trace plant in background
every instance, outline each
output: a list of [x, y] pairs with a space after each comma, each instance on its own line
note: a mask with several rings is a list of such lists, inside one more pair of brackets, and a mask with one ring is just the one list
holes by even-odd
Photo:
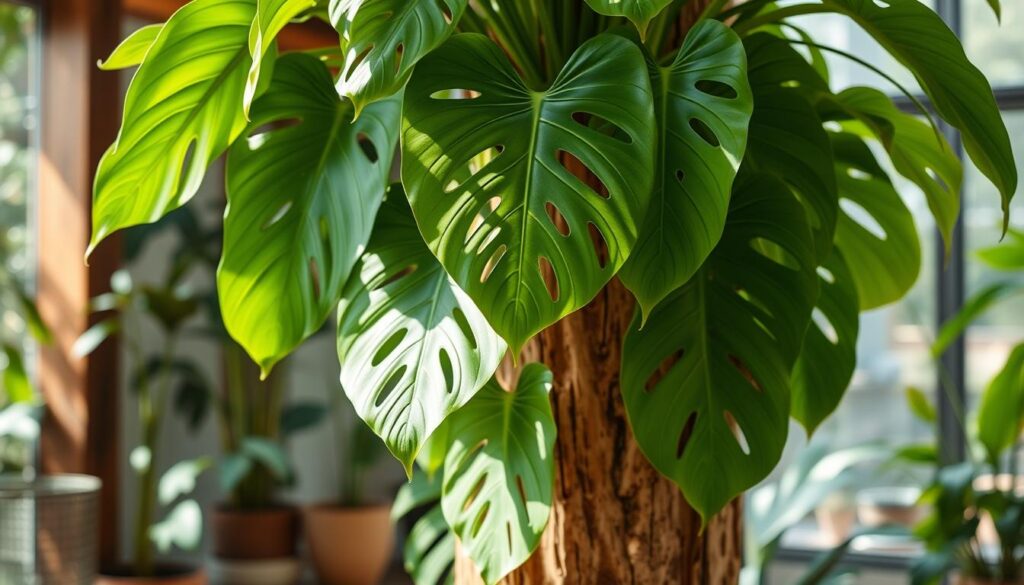
[[[227, 329], [266, 374], [337, 311], [342, 386], [359, 414], [410, 472], [427, 439], [450, 418], [442, 475], [441, 514], [487, 583], [496, 582], [525, 561], [541, 540], [554, 497], [555, 424], [576, 425], [572, 408], [551, 409], [547, 391], [569, 392], [587, 378], [586, 363], [554, 372], [523, 359], [522, 348], [537, 335], [559, 348], [559, 329], [544, 332], [596, 298], [615, 277], [638, 299], [634, 324], [601, 332], [592, 349], [614, 368], [633, 435], [650, 464], [677, 485], [706, 523], [733, 498], [765, 477], [780, 459], [791, 415], [811, 433], [838, 404], [854, 369], [858, 313], [900, 299], [918, 276], [920, 253], [914, 220], [870, 146], [924, 191], [941, 232], [948, 238], [958, 214], [961, 167], [928, 108], [903, 113], [879, 90], [861, 86], [833, 92], [821, 57], [826, 52], [876, 69], [862, 58], [816, 42], [788, 21], [798, 15], [828, 12], [850, 17], [913, 73], [938, 116], [960, 131], [966, 153], [999, 190], [1006, 210], [1017, 183], [1011, 148], [989, 85], [937, 14], [915, 0], [814, 0], [783, 6], [758, 0], [727, 6], [728, 2], [565, 0], [560, 2], [432, 0], [194, 0], [166, 21], [132, 34], [112, 55], [107, 67], [139, 65], [126, 98], [121, 133], [96, 170], [92, 247], [118, 229], [151, 221], [191, 200], [211, 162], [226, 152], [228, 201], [217, 287]], [[338, 30], [341, 51], [277, 54], [273, 38], [288, 21], [312, 15], [328, 21]], [[506, 393], [493, 375], [508, 352], [519, 369]], [[402, 181], [385, 196], [396, 151], [400, 151]], [[582, 489], [611, 480], [591, 469]], [[615, 405], [589, 410], [614, 416]]]
[[[912, 567], [912, 584], [938, 583], [949, 571], [958, 571], [967, 583], [1017, 583], [1024, 577], [1024, 489], [1019, 471], [1022, 444], [1020, 438], [1024, 423], [1024, 343], [1019, 343], [1012, 350], [1000, 372], [994, 377], [982, 395], [975, 424], [969, 427], [971, 448], [967, 462], [937, 467], [934, 480], [922, 499], [931, 505], [932, 513], [915, 531], [930, 552]], [[983, 289], [965, 302], [962, 311], [944, 325], [932, 350], [937, 357], [974, 322], [1001, 303], [1024, 291], [1024, 285], [1018, 279], [1002, 279]], [[1024, 268], [1024, 234], [1011, 229], [1006, 243], [979, 251], [978, 257], [988, 268], [1019, 274]]]

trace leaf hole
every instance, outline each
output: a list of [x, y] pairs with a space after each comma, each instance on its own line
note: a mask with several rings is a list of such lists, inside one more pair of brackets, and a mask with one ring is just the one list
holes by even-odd
[[564, 168], [582, 181], [585, 187], [599, 196], [605, 199], [610, 199], [610, 193], [605, 185], [598, 176], [577, 157], [568, 151], [561, 150], [556, 151], [556, 157]]
[[752, 387], [756, 392], [762, 392], [762, 388], [751, 371], [741, 359], [734, 355], [731, 354], [727, 356], [730, 363]]
[[720, 81], [707, 79], [703, 79], [695, 82], [695, 88], [699, 91], [713, 97], [718, 97], [726, 99], [736, 99], [738, 95], [737, 91], [730, 85]]
[[379, 159], [379, 154], [372, 140], [364, 133], [359, 133], [357, 136], [358, 145], [360, 149], [369, 161], [375, 165]]
[[[448, 173], [449, 180], [445, 188], [445, 193], [451, 193], [465, 186], [482, 170], [489, 164], [498, 158], [505, 150], [504, 146], [499, 144], [484, 149], [469, 158], [459, 165], [454, 165]], [[476, 185], [481, 186], [479, 181]]]
[[371, 365], [375, 367], [379, 366], [383, 361], [397, 349], [408, 333], [408, 329], [404, 328], [395, 332], [387, 338], [374, 355], [371, 361]]
[[677, 363], [681, 361], [685, 353], [684, 349], [680, 349], [664, 358], [655, 371], [651, 373], [644, 385], [644, 391], [649, 392], [655, 389], [669, 372], [675, 367]]
[[847, 167], [846, 172], [848, 176], [856, 180], [863, 181], [869, 181], [873, 178], [870, 174], [858, 168], [854, 167]]
[[873, 0], [873, 2], [877, 7], [885, 9], [890, 7], [889, 3], [883, 0]]
[[558, 279], [550, 260], [544, 256], [540, 256], [538, 260], [538, 269], [550, 297], [553, 302], [557, 302], [559, 297], [559, 288]]
[[465, 243], [468, 244], [478, 232], [481, 227], [485, 225], [486, 220], [496, 211], [502, 200], [500, 196], [494, 196], [482, 203], [471, 221], [465, 239]]
[[710, 127], [703, 121], [697, 118], [689, 118], [689, 124], [692, 130], [704, 141], [709, 145], [716, 148], [720, 146], [720, 143], [718, 138]]
[[695, 426], [697, 418], [697, 412], [691, 412], [686, 421], [679, 435], [677, 443], [676, 457], [679, 461], [683, 458], [687, 446], [692, 436]]
[[555, 204], [551, 202], [547, 202], [545, 206], [548, 216], [552, 224], [555, 228], [562, 236], [567, 237], [570, 235], [571, 231], [570, 227], [567, 221]]
[[407, 366], [403, 365], [391, 374], [375, 398], [375, 405], [377, 408], [381, 407], [399, 384], [407, 369]]
[[633, 138], [624, 129], [612, 122], [598, 115], [586, 112], [573, 112], [572, 119], [578, 124], [603, 135], [614, 139], [626, 144], [633, 144]]
[[478, 479], [464, 501], [462, 511], [466, 512], [470, 509], [482, 490], [486, 482], [488, 474], [484, 472]]
[[302, 119], [298, 117], [293, 117], [279, 120], [275, 120], [252, 129], [246, 136], [246, 140], [250, 150], [258, 149], [272, 134], [284, 129], [302, 124]]
[[344, 79], [347, 81], [351, 81], [360, 67], [374, 49], [375, 45], [372, 44], [353, 57], [349, 59], [345, 69]]
[[591, 222], [587, 222], [588, 232], [600, 269], [604, 269], [608, 263], [608, 249], [606, 241], [603, 235], [597, 226]]
[[836, 281], [834, 274], [829, 270], [822, 266], [818, 266], [816, 271], [820, 278], [829, 284], [834, 284]]
[[283, 219], [292, 207], [293, 205], [293, 201], [288, 201], [283, 204], [277, 211], [261, 225], [261, 231], [265, 231]]
[[778, 244], [765, 238], [758, 237], [751, 240], [750, 246], [757, 253], [771, 261], [779, 265], [792, 270], [800, 270], [801, 266], [795, 257], [787, 250]]
[[516, 475], [516, 484], [519, 496], [525, 510], [528, 505], [528, 500], [523, 479], [521, 475]]
[[313, 296], [315, 300], [320, 300], [321, 296], [321, 281], [319, 268], [315, 258], [311, 257], [309, 260], [308, 268], [311, 281]]
[[471, 348], [475, 350], [477, 347], [477, 341], [473, 331], [463, 310], [459, 308], [455, 308], [452, 312], [452, 317], [464, 337], [470, 342]]
[[435, 0], [435, 1], [445, 20], [447, 25], [451, 25], [454, 20], [453, 14], [450, 8], [445, 0]]
[[395, 73], [396, 75], [400, 74], [404, 55], [405, 48], [404, 43], [399, 43], [395, 50]]
[[418, 265], [413, 264], [403, 268], [400, 270], [389, 276], [378, 285], [375, 286], [371, 289], [374, 291], [382, 289], [401, 280], [417, 271]]
[[436, 100], [473, 100], [479, 98], [482, 94], [478, 91], [470, 89], [454, 88], [435, 91], [430, 96], [430, 98]]
[[490, 502], [486, 502], [478, 513], [471, 528], [471, 537], [476, 538], [480, 531], [489, 513], [490, 506]]
[[738, 445], [745, 455], [751, 455], [750, 446], [745, 434], [733, 415], [730, 411], [727, 410], [722, 413], [726, 424], [732, 433]]
[[487, 282], [493, 272], [507, 251], [507, 245], [501, 244], [493, 253], [485, 265], [480, 277], [480, 281], [482, 284]]
[[833, 345], [838, 345], [839, 341], [839, 337], [838, 333], [830, 319], [824, 313], [820, 308], [815, 307], [812, 313], [812, 319], [815, 325], [828, 341]]
[[841, 198], [839, 202], [842, 210], [849, 218], [865, 230], [878, 239], [883, 241], [887, 240], [887, 234], [885, 230], [872, 214], [866, 210], [863, 206], [856, 202], [846, 198]]
[[450, 395], [454, 389], [454, 375], [452, 362], [447, 350], [441, 349], [439, 352], [439, 362], [444, 380], [446, 392]]
[[681, 184], [683, 183], [685, 176], [685, 172], [681, 169], [677, 169], [675, 173], [675, 177], [677, 181]]

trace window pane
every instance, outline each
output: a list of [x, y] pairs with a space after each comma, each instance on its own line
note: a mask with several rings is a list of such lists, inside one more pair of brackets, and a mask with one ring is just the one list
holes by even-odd
[[[968, 329], [966, 337], [966, 385], [969, 405], [975, 405], [987, 384], [1001, 368], [1013, 346], [1024, 341], [1024, 298], [1018, 296], [1009, 299], [979, 319]], [[974, 294], [991, 284], [1007, 280], [1024, 281], [1024, 274], [1014, 274], [988, 269], [975, 258], [976, 250], [996, 245], [1000, 239], [1002, 216], [998, 191], [970, 164], [965, 170], [965, 185], [964, 214], [966, 230], [965, 237], [967, 250], [965, 288], [968, 295]], [[1018, 169], [1024, 169], [1024, 112], [1007, 112], [1003, 115], [1012, 140]], [[1018, 229], [1024, 229], [1024, 203], [1019, 189], [1011, 207], [1011, 224]]]
[[[37, 156], [39, 43], [37, 16], [34, 9], [0, 0], [0, 341], [6, 346], [22, 349], [22, 354], [31, 350], [18, 294], [19, 290], [29, 291], [32, 285], [35, 263], [32, 222], [36, 183]], [[29, 447], [24, 441], [0, 437], [0, 472], [25, 467], [31, 461]], [[0, 393], [0, 408], [4, 408], [16, 396], [17, 388], [1, 388]], [[6, 352], [0, 352], [0, 370], [13, 366]], [[27, 368], [31, 368], [33, 360], [27, 354], [21, 360]]]
[[1014, 1], [1002, 3], [1002, 24], [998, 23], [994, 14], [987, 2], [980, 0], [962, 0], [965, 48], [969, 57], [986, 75], [994, 87], [1024, 86], [1024, 23], [1024, 4]]

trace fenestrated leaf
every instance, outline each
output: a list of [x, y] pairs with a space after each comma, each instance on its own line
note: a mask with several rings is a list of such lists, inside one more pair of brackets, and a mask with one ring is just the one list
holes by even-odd
[[98, 64], [99, 68], [105, 70], [117, 70], [135, 66], [141, 63], [149, 49], [163, 28], [163, 24], [151, 24], [140, 28], [134, 31], [118, 45], [108, 58]]
[[343, 36], [342, 43], [345, 53], [345, 64], [339, 75], [338, 90], [354, 102], [357, 114], [368, 104], [399, 92], [408, 80], [416, 64], [448, 38], [466, 9], [467, 0], [347, 0], [348, 9], [332, 8], [336, 13], [336, 26]]
[[297, 53], [284, 55], [276, 65], [272, 85], [254, 105], [251, 126], [256, 134], [236, 143], [229, 152], [227, 175], [228, 208], [224, 223], [224, 251], [217, 275], [219, 297], [227, 329], [265, 372], [321, 327], [340, 296], [342, 287], [370, 235], [375, 215], [386, 188], [391, 156], [396, 143], [399, 103], [394, 99], [377, 103], [355, 122], [351, 103], [338, 98], [326, 66], [312, 56]]
[[832, 97], [824, 104], [823, 119], [840, 119], [841, 117], [827, 111], [833, 103], [854, 120], [841, 122], [844, 129], [864, 137], [871, 135], [878, 139], [888, 152], [895, 170], [921, 188], [925, 195], [930, 209], [943, 236], [948, 251], [959, 211], [962, 167], [959, 159], [944, 137], [924, 121], [897, 109], [890, 98], [876, 89], [864, 87], [852, 87]]
[[635, 24], [639, 31], [644, 34], [650, 21], [669, 5], [673, 0], [587, 0], [587, 4], [596, 12], [603, 15], [625, 17]]
[[799, 352], [818, 292], [813, 238], [800, 202], [784, 184], [770, 175], [742, 172], [735, 187], [723, 238], [693, 279], [659, 306], [642, 330], [637, 319], [624, 341], [622, 361], [622, 392], [634, 435], [652, 465], [680, 486], [689, 503], [707, 520], [733, 498], [765, 477], [778, 461], [787, 437], [790, 401], [790, 373]]
[[837, 408], [852, 378], [856, 364], [856, 348], [859, 329], [859, 307], [857, 288], [840, 250], [834, 250], [819, 271], [819, 295], [811, 324], [808, 328], [801, 352], [793, 371], [791, 415], [803, 425], [809, 436]]
[[371, 242], [345, 287], [338, 310], [338, 350], [341, 367], [341, 383], [360, 417], [381, 437], [394, 455], [409, 469], [425, 441], [451, 413], [463, 406], [494, 374], [507, 348], [466, 294], [449, 277], [420, 236], [400, 186], [394, 186], [380, 210]]
[[393, 521], [397, 521], [414, 510], [430, 506], [429, 510], [414, 524], [405, 541], [403, 556], [405, 569], [416, 585], [439, 585], [443, 583], [452, 583], [454, 575], [453, 568], [455, 557], [455, 536], [445, 520], [440, 503], [441, 491], [441, 478], [431, 479], [424, 471], [417, 471], [410, 482], [399, 490], [392, 508], [391, 516]]
[[442, 504], [445, 518], [461, 542], [462, 549], [473, 561], [486, 585], [494, 584], [525, 561], [537, 546], [550, 514], [554, 476], [554, 446], [556, 431], [548, 395], [553, 376], [542, 364], [534, 363], [522, 368], [516, 391], [507, 392], [494, 380], [452, 418], [452, 444], [445, 462]]
[[841, 210], [835, 237], [836, 247], [842, 251], [857, 288], [860, 308], [866, 311], [901, 299], [917, 280], [921, 263], [920, 241], [912, 215], [867, 146], [860, 138], [848, 133], [831, 133], [830, 137], [835, 158]]
[[[650, 202], [654, 163], [654, 116], [649, 78], [641, 51], [632, 42], [615, 35], [603, 35], [590, 40], [576, 51], [548, 91], [529, 91], [499, 47], [483, 35], [465, 34], [455, 36], [420, 63], [406, 90], [403, 150], [403, 177], [420, 231], [436, 256], [516, 353], [534, 334], [589, 302], [621, 267], [637, 238], [638, 226]], [[594, 189], [569, 170], [589, 170], [605, 188]], [[473, 159], [491, 154], [489, 162], [466, 179], [466, 171]], [[600, 254], [594, 248], [606, 248], [607, 254]]]
[[958, 38], [935, 12], [917, 0], [824, 0], [825, 5], [853, 19], [914, 74], [939, 115], [960, 131], [965, 149], [982, 173], [992, 181], [1002, 195], [1005, 228], [1008, 224], [1009, 203], [1015, 191], [1018, 178], [1009, 138], [990, 85], [983, 75], [967, 58]]
[[259, 90], [263, 62], [273, 44], [276, 37], [289, 22], [305, 11], [316, 6], [317, 0], [256, 0], [256, 15], [252, 22], [249, 38], [249, 48], [251, 59], [250, 67], [247, 78], [244, 96], [244, 108], [247, 114]]
[[117, 140], [101, 159], [94, 184], [93, 225], [89, 253], [112, 232], [129, 226], [152, 222], [191, 199], [198, 189], [209, 164], [223, 153], [245, 127], [242, 99], [249, 65], [248, 35], [255, 12], [255, 0], [194, 0], [176, 12], [163, 26], [130, 84], [125, 100], [122, 126]]
[[1000, 372], [991, 382], [982, 397], [978, 415], [978, 438], [984, 446], [991, 462], [998, 462], [1004, 451], [1014, 445], [1020, 436], [1024, 411], [1024, 344], [1015, 347]]
[[826, 259], [832, 247], [837, 217], [837, 187], [828, 135], [811, 101], [828, 90], [818, 73], [787, 43], [769, 34], [759, 33], [744, 40], [749, 62], [749, 77], [754, 100], [754, 108], [749, 127], [747, 153], [744, 163], [751, 170], [772, 173], [786, 183], [800, 195], [809, 215], [819, 261]]
[[649, 314], [662, 299], [685, 283], [701, 265], [721, 236], [724, 225], [734, 177], [745, 149], [747, 128], [753, 106], [745, 68], [746, 57], [741, 41], [729, 28], [715, 20], [705, 20], [691, 30], [673, 63], [666, 67], [651, 66], [658, 123], [658, 167], [653, 198], [638, 241], [618, 276], [637, 298], [645, 315]]

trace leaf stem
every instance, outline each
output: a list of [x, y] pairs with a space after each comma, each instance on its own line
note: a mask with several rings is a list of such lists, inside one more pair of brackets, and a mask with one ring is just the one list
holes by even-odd
[[736, 33], [742, 36], [762, 26], [776, 23], [781, 20], [792, 17], [797, 16], [819, 13], [832, 12], [832, 8], [824, 4], [819, 4], [798, 4], [785, 7], [770, 11], [734, 25], [734, 29]]

